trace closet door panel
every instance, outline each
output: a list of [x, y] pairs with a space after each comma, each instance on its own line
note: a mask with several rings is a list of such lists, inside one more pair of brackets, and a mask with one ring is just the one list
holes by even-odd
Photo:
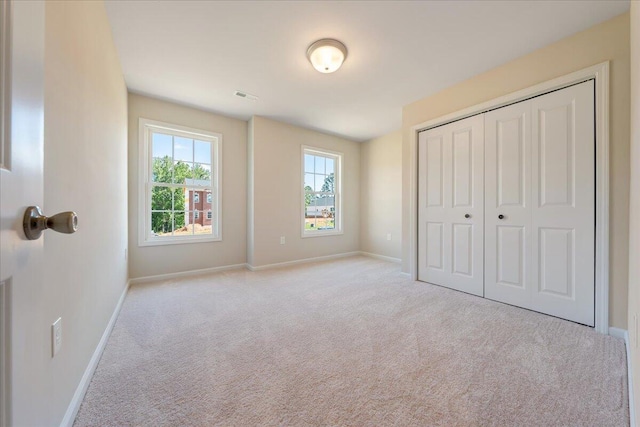
[[532, 166], [536, 178], [533, 182], [534, 203], [532, 207], [533, 247], [533, 263], [536, 267], [532, 272], [533, 289], [532, 303], [535, 310], [592, 326], [594, 325], [595, 251], [595, 146], [594, 121], [594, 84], [592, 80], [565, 89], [532, 99]]
[[483, 296], [483, 267], [484, 241], [483, 237], [484, 203], [484, 121], [482, 116], [476, 116], [426, 131], [420, 133], [418, 152], [419, 161], [418, 276], [420, 280]]
[[530, 105], [525, 102], [494, 110], [485, 114], [485, 296], [491, 299], [529, 308], [531, 304], [530, 293], [531, 235], [531, 182], [530, 158], [531, 154], [531, 130]]

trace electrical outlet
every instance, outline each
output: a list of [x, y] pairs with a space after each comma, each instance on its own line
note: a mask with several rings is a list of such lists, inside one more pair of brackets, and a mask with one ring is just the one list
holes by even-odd
[[58, 318], [52, 325], [52, 357], [54, 357], [59, 351], [62, 345], [62, 319]]
[[285, 244], [286, 240], [285, 241], [285, 236], [281, 236], [280, 239], [280, 244], [283, 245]]
[[393, 234], [389, 233], [387, 235], [387, 241], [391, 241], [392, 239], [392, 235]]

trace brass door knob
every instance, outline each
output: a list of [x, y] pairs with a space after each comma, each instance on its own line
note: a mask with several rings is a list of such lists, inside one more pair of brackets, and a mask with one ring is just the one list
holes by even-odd
[[31, 206], [26, 209], [23, 219], [23, 229], [28, 240], [35, 240], [39, 238], [44, 230], [49, 229], [62, 233], [71, 234], [77, 231], [78, 219], [76, 213], [72, 211], [62, 212], [50, 217], [43, 216], [41, 209], [37, 206]]

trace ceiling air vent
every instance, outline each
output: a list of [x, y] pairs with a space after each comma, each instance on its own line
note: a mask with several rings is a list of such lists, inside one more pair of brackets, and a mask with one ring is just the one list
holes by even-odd
[[234, 93], [235, 96], [246, 99], [254, 101], [258, 101], [258, 97], [254, 95], [244, 92], [236, 90]]

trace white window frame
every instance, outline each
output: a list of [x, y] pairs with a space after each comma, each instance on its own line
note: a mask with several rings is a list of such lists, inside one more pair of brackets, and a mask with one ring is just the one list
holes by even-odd
[[199, 197], [199, 193], [196, 191], [194, 191], [193, 194], [194, 199], [193, 202], [195, 204], [200, 202]]
[[[208, 242], [222, 241], [222, 211], [221, 207], [222, 195], [222, 134], [144, 118], [139, 118], [139, 162], [138, 213], [138, 246], [159, 246], [177, 244]], [[152, 170], [152, 156], [150, 135], [153, 131], [167, 133], [178, 136], [202, 140], [211, 142], [212, 150], [211, 166], [212, 170], [212, 184], [210, 188], [212, 195], [212, 203], [211, 210], [214, 214], [212, 221], [212, 235], [165, 236], [161, 237], [153, 235], [151, 231], [151, 200], [153, 183], [151, 178]], [[188, 188], [196, 188], [199, 186], [191, 186]], [[203, 188], [209, 190], [209, 186]]]
[[[343, 153], [316, 147], [301, 145], [301, 186], [302, 190], [301, 195], [301, 237], [305, 238], [322, 237], [340, 235], [344, 234], [343, 227], [342, 191], [342, 173]], [[305, 216], [306, 212], [305, 199], [305, 154], [330, 158], [334, 159], [334, 181], [335, 209], [334, 218], [335, 228], [332, 230], [319, 230], [309, 231], [305, 230]]]

